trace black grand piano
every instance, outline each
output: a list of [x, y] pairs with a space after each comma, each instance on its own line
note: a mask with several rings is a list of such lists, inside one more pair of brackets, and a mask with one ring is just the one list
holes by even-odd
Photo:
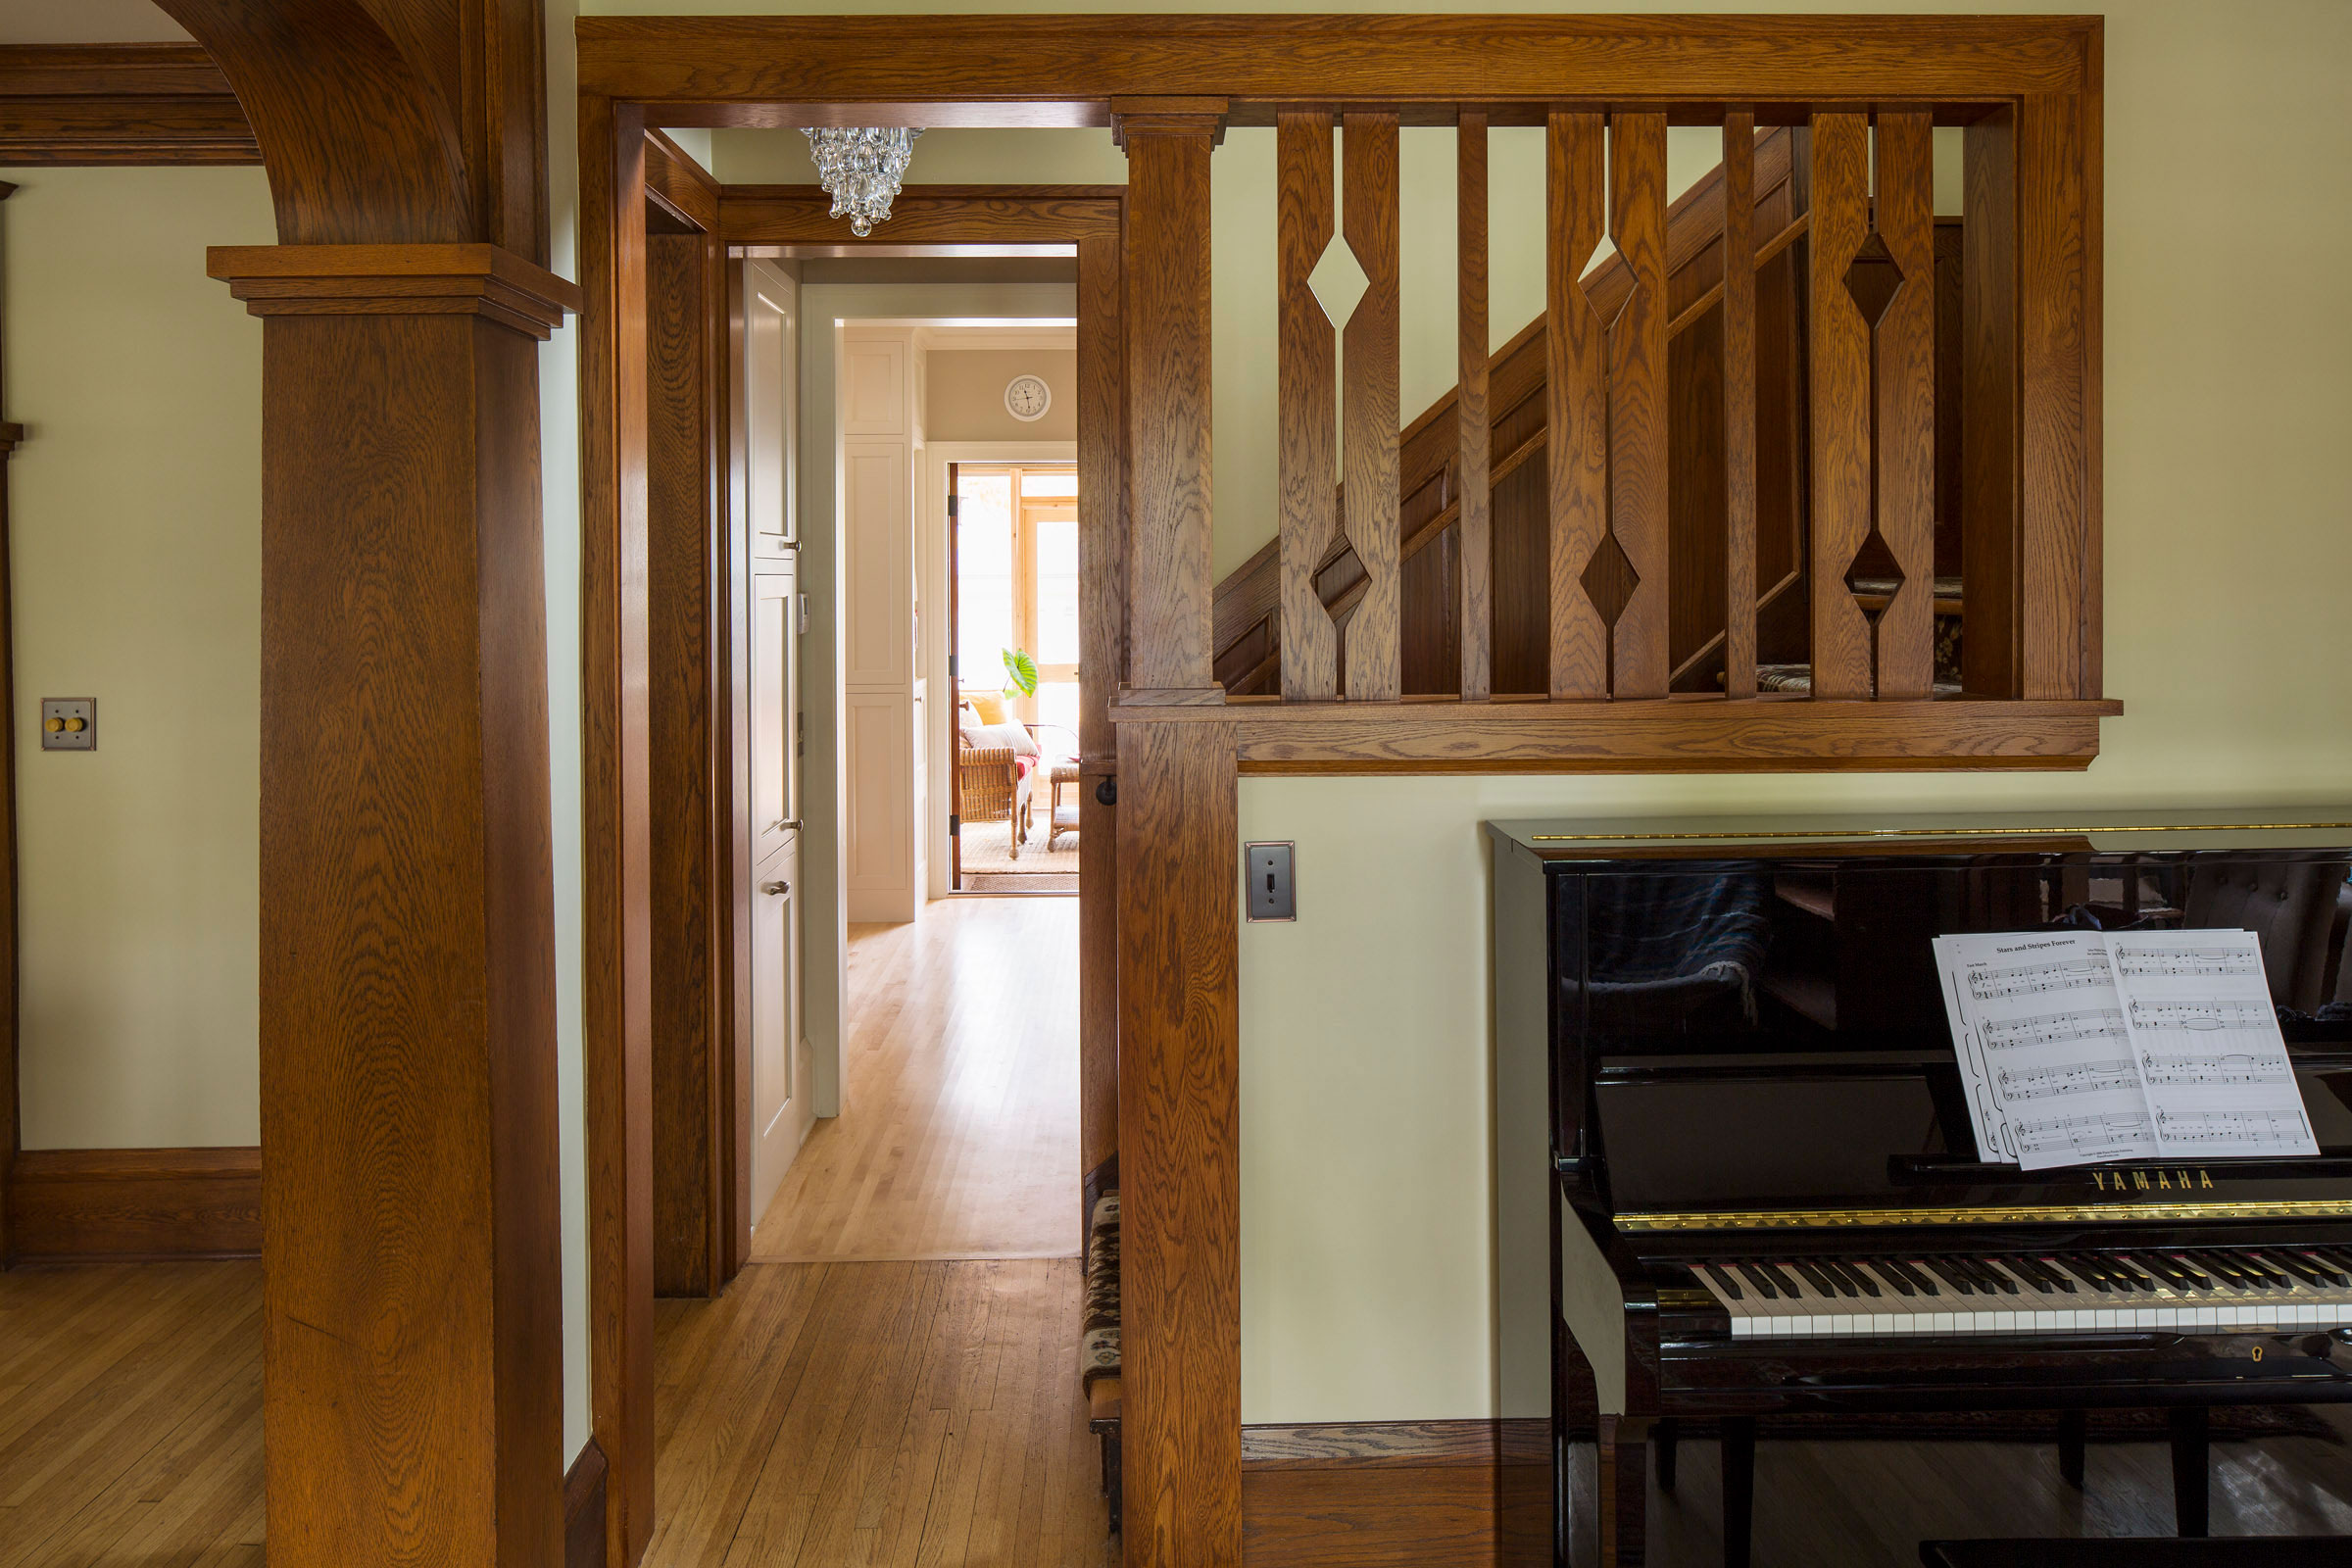
[[[1678, 1421], [1721, 1423], [1726, 1562], [1747, 1561], [1756, 1418], [1790, 1411], [2057, 1410], [2067, 1475], [2080, 1485], [2081, 1411], [2123, 1405], [2169, 1409], [2180, 1534], [2204, 1534], [2206, 1412], [2217, 1405], [2352, 1400], [2352, 985], [2343, 954], [2352, 808], [2284, 816], [2193, 812], [1926, 818], [1493, 822], [1500, 1413], [1552, 1419], [1554, 1555], [1569, 1564], [1641, 1562], [1647, 1464], [1669, 1465]], [[2035, 1172], [1978, 1160], [1930, 944], [1940, 932], [2252, 928], [2322, 1154], [2300, 1160], [2122, 1163]]]

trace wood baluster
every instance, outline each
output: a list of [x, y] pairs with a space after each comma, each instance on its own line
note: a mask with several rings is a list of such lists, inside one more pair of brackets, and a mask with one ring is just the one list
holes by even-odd
[[1222, 134], [1223, 99], [1113, 99], [1113, 132], [1128, 158], [1125, 273], [1130, 473], [1128, 676], [1131, 691], [1149, 702], [1214, 705], [1224, 700], [1213, 671], [1213, 582], [1211, 570], [1210, 154]]
[[1457, 290], [1459, 296], [1457, 419], [1458, 552], [1457, 570], [1461, 700], [1486, 701], [1491, 694], [1492, 617], [1490, 577], [1492, 569], [1489, 391], [1488, 122], [1484, 112], [1464, 111], [1457, 123]]
[[1395, 702], [1401, 691], [1399, 460], [1399, 282], [1397, 120], [1394, 113], [1345, 115], [1343, 121], [1344, 232], [1368, 284], [1343, 333], [1343, 452], [1345, 531], [1365, 574], [1365, 590], [1348, 625], [1344, 664], [1347, 696], [1353, 700]]
[[2026, 700], [2061, 700], [2095, 695], [2085, 682], [2097, 662], [2085, 647], [2085, 630], [2096, 625], [2100, 564], [2085, 503], [2098, 454], [2084, 445], [2093, 398], [2085, 356], [2095, 331], [2088, 320], [2088, 263], [2096, 251], [2083, 166], [2090, 139], [2081, 99], [2033, 93], [2018, 104], [2015, 142], [2018, 373], [2025, 416], [2019, 420], [2020, 693]]
[[1867, 121], [1861, 113], [1818, 113], [1812, 118], [1810, 265], [1810, 414], [1812, 429], [1811, 632], [1812, 685], [1815, 698], [1869, 698], [1873, 682], [1870, 627], [1846, 583], [1847, 571], [1871, 529], [1871, 329], [1846, 287], [1847, 270], [1869, 233]]
[[1935, 278], [1932, 117], [1925, 113], [1881, 113], [1877, 123], [1876, 227], [1904, 281], [1878, 323], [1875, 339], [1875, 488], [1877, 526], [1900, 569], [1900, 586], [1877, 621], [1876, 694], [1883, 699], [1925, 699], [1933, 696], [1935, 566]]
[[1727, 697], [1749, 697], [1755, 693], [1757, 508], [1756, 438], [1756, 324], [1754, 201], [1754, 114], [1746, 110], [1727, 112], [1724, 127], [1723, 349], [1724, 443], [1726, 514], [1725, 689]]
[[1334, 235], [1332, 118], [1327, 114], [1285, 110], [1278, 118], [1279, 456], [1278, 460], [1282, 697], [1287, 701], [1330, 700], [1337, 696], [1337, 631], [1317, 592], [1316, 575], [1337, 530], [1335, 427], [1335, 328], [1307, 281]]
[[1609, 525], [1636, 580], [1613, 628], [1611, 693], [1618, 698], [1664, 698], [1669, 680], [1667, 326], [1669, 321], [1666, 256], [1666, 122], [1662, 112], [1611, 117], [1609, 194], [1612, 237], [1634, 284], [1608, 334]]
[[1584, 588], [1582, 574], [1607, 530], [1607, 404], [1605, 331], [1583, 292], [1581, 279], [1602, 236], [1604, 179], [1602, 116], [1553, 111], [1548, 119], [1546, 244], [1547, 344], [1546, 408], [1549, 545], [1549, 695], [1555, 699], [1607, 697], [1609, 628]]
[[2015, 109], [2003, 107], [1983, 117], [1964, 130], [1962, 437], [1963, 686], [1970, 696], [2016, 699], [2022, 692], [2020, 643], [2019, 378], [2017, 334]]

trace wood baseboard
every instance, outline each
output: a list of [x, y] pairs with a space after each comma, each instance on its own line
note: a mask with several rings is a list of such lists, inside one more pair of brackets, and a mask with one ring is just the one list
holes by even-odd
[[12, 1264], [249, 1258], [261, 1255], [261, 1152], [255, 1148], [26, 1151], [16, 1154], [6, 1183]]
[[608, 1461], [601, 1446], [592, 1436], [573, 1463], [564, 1481], [564, 1568], [607, 1568], [607, 1511], [606, 1507]]
[[1484, 1420], [1245, 1427], [1242, 1500], [1245, 1561], [1249, 1568], [1514, 1568], [1550, 1562], [1548, 1422], [1540, 1420], [1502, 1422]]

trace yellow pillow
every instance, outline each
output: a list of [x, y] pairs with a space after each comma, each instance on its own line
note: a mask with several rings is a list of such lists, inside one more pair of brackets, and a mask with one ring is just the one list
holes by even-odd
[[1002, 697], [998, 694], [967, 691], [963, 695], [963, 702], [973, 709], [982, 725], [999, 725], [1007, 721]]

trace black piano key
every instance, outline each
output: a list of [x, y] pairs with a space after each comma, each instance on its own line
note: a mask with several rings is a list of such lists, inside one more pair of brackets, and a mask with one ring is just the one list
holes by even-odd
[[1920, 1260], [1939, 1278], [1949, 1285], [1960, 1295], [1976, 1294], [1977, 1288], [1952, 1259], [1931, 1257]]
[[1836, 1272], [1855, 1289], [1848, 1294], [1877, 1298], [1883, 1294], [1878, 1285], [1868, 1274], [1851, 1261], [1834, 1260], [1825, 1260], [1824, 1266]]
[[2314, 1250], [2306, 1250], [2299, 1254], [2320, 1274], [2327, 1284], [2339, 1289], [2352, 1285], [2352, 1275], [2347, 1275], [2323, 1258]]
[[1778, 1298], [1780, 1293], [1770, 1279], [1758, 1268], [1746, 1262], [1736, 1262], [1732, 1266], [1757, 1290], [1760, 1295], [1767, 1299]]
[[2114, 1292], [2117, 1288], [2103, 1271], [2082, 1254], [2067, 1254], [2061, 1260], [2062, 1266], [2079, 1279], [2091, 1286], [2096, 1293], [2106, 1294]]
[[2018, 1295], [2019, 1287], [2016, 1281], [2005, 1273], [1990, 1264], [1987, 1260], [1971, 1258], [1964, 1260], [1990, 1289], [2008, 1295]]
[[2249, 1290], [2258, 1288], [2249, 1274], [2230, 1255], [2216, 1251], [2199, 1254], [2199, 1263], [2225, 1285], [2236, 1290]]
[[1757, 1265], [1779, 1288], [1783, 1296], [1792, 1299], [1798, 1298], [1801, 1293], [1795, 1282], [1772, 1261], [1759, 1259]]
[[2188, 1288], [2199, 1290], [2212, 1290], [2215, 1282], [2211, 1275], [2201, 1268], [2196, 1260], [2184, 1254], [2169, 1254], [2169, 1260], [2180, 1272]]
[[1911, 1297], [1919, 1294], [1900, 1269], [1899, 1265], [1888, 1259], [1873, 1259], [1866, 1265], [1858, 1265], [1865, 1268], [1865, 1278], [1883, 1282], [1903, 1297]]
[[1721, 1292], [1730, 1299], [1744, 1299], [1743, 1293], [1728, 1269], [1719, 1264], [1710, 1264], [1701, 1269], [1702, 1280]]
[[2035, 1260], [2036, 1264], [2049, 1278], [2050, 1288], [2065, 1294], [2077, 1294], [2078, 1283], [2073, 1276], [2058, 1267], [2055, 1258], [2042, 1257]]
[[2161, 1281], [2164, 1285], [2177, 1291], [2188, 1289], [2188, 1276], [2176, 1262], [2160, 1253], [2146, 1252], [2124, 1254], [2129, 1262]]
[[1923, 1263], [1916, 1263], [1907, 1260], [1886, 1259], [1886, 1264], [1910, 1282], [1921, 1295], [1929, 1297], [1938, 1297], [1941, 1293], [1932, 1276]]
[[2352, 1280], [2352, 1250], [2333, 1248], [2310, 1248], [2307, 1251], [2347, 1275], [2347, 1280]]
[[2057, 1289], [2056, 1277], [2034, 1258], [2020, 1256], [2002, 1259], [2003, 1265], [2038, 1292], [2046, 1293]]
[[2277, 1268], [2261, 1259], [2258, 1254], [2242, 1250], [2231, 1252], [2231, 1259], [2260, 1287], [2273, 1290], [2285, 1290], [2291, 1288], [2291, 1283]]
[[2152, 1294], [2158, 1289], [2157, 1281], [2122, 1254], [2109, 1254], [2108, 1262], [2132, 1290]]
[[1814, 1291], [1816, 1295], [1826, 1298], [1834, 1298], [1840, 1293], [1829, 1276], [1810, 1260], [1793, 1258], [1788, 1260], [1788, 1266], [1795, 1270]]
[[2325, 1286], [2329, 1282], [2318, 1269], [2289, 1250], [2268, 1248], [2260, 1256], [2268, 1263], [2284, 1271], [2306, 1285]]

